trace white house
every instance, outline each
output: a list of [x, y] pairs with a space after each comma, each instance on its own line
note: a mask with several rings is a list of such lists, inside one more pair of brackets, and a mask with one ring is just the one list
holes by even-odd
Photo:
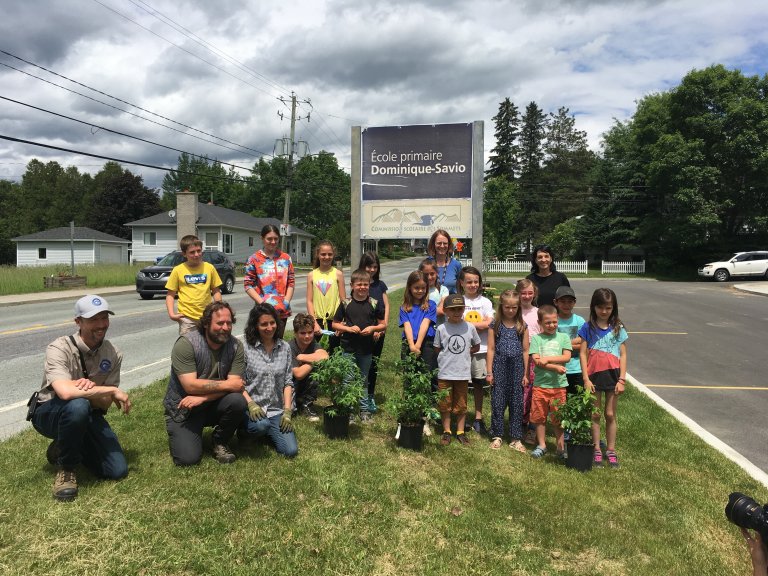
[[[242, 264], [256, 251], [262, 247], [260, 232], [265, 225], [270, 224], [280, 227], [280, 222], [274, 218], [257, 218], [246, 213], [210, 204], [198, 203], [196, 234], [203, 242], [205, 249], [218, 249], [228, 255], [231, 260]], [[132, 261], [154, 262], [156, 258], [178, 249], [176, 213], [172, 211], [168, 213], [162, 213], [124, 224], [132, 229]], [[290, 227], [290, 236], [288, 242], [287, 251], [295, 264], [310, 264], [312, 259], [311, 234], [295, 227]]]
[[17, 253], [17, 266], [35, 266], [53, 264], [70, 264], [73, 246], [75, 264], [118, 263], [128, 263], [131, 241], [85, 227], [75, 227], [73, 236], [70, 227], [59, 227], [10, 239], [16, 243]]

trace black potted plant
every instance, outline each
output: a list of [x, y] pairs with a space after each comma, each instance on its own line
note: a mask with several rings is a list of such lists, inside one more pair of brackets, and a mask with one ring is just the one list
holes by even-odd
[[343, 438], [349, 436], [349, 417], [359, 409], [359, 404], [365, 393], [365, 384], [359, 369], [351, 355], [345, 354], [341, 348], [337, 348], [329, 358], [316, 363], [313, 372], [313, 377], [317, 383], [319, 394], [329, 397], [332, 404], [324, 408], [324, 431], [331, 438]]
[[595, 403], [596, 397], [581, 386], [577, 386], [577, 394], [570, 395], [565, 403], [560, 403], [557, 407], [557, 414], [563, 429], [567, 431], [570, 436], [568, 441], [566, 466], [583, 472], [592, 470], [593, 454], [592, 419], [594, 413], [598, 413], [599, 409]]
[[400, 432], [398, 438], [398, 446], [418, 451], [422, 450], [422, 436], [426, 419], [439, 419], [439, 414], [436, 408], [437, 401], [446, 395], [447, 391], [432, 392], [433, 371], [425, 369], [423, 361], [412, 353], [399, 360], [396, 364], [396, 370], [401, 374], [403, 386], [400, 395], [391, 398], [386, 405], [389, 412], [397, 419], [400, 426]]

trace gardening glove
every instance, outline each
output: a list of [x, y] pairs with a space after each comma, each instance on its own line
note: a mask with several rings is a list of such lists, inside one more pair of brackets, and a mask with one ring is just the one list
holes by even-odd
[[281, 417], [280, 422], [279, 428], [282, 433], [289, 433], [294, 431], [294, 425], [292, 424], [290, 411], [284, 411]]
[[265, 417], [266, 415], [263, 409], [254, 401], [250, 401], [247, 405], [247, 409], [250, 421], [257, 421]]

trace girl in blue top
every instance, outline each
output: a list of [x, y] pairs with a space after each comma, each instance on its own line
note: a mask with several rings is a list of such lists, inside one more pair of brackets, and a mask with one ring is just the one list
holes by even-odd
[[449, 294], [447, 288], [438, 284], [437, 279], [437, 268], [434, 260], [428, 259], [424, 259], [419, 266], [418, 270], [424, 273], [427, 283], [427, 297], [436, 304], [437, 310], [437, 323], [438, 325], [444, 322], [444, 318], [443, 303], [445, 299]]
[[418, 270], [410, 273], [407, 280], [403, 303], [400, 308], [399, 319], [399, 326], [403, 329], [401, 356], [404, 357], [411, 354], [421, 357], [427, 368], [432, 369], [434, 351], [433, 342], [437, 317], [437, 308], [434, 302], [427, 297], [427, 282], [424, 274]]
[[[626, 341], [628, 336], [618, 314], [618, 303], [616, 295], [611, 289], [601, 288], [594, 291], [591, 302], [589, 321], [581, 326], [578, 335], [586, 345], [580, 347], [580, 360], [585, 389], [597, 395], [596, 403], [599, 409], [604, 397], [603, 411], [605, 419], [607, 449], [605, 455], [611, 467], [618, 468], [619, 464], [615, 451], [615, 444], [617, 428], [616, 416], [617, 398], [624, 392], [627, 363]], [[600, 413], [593, 415], [592, 429], [594, 446], [594, 464], [600, 467], [603, 463], [603, 456], [600, 444]]]

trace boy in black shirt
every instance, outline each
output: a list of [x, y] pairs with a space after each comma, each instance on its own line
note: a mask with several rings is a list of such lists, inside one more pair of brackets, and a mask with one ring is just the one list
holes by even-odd
[[[352, 298], [348, 299], [340, 304], [333, 319], [332, 328], [341, 334], [341, 345], [345, 353], [353, 355], [365, 381], [371, 366], [373, 346], [373, 333], [386, 331], [386, 325], [384, 321], [384, 308], [383, 303], [374, 299], [369, 296], [370, 276], [366, 270], [358, 269], [351, 274], [351, 288]], [[361, 403], [361, 418], [364, 422], [370, 418], [367, 397]]]

